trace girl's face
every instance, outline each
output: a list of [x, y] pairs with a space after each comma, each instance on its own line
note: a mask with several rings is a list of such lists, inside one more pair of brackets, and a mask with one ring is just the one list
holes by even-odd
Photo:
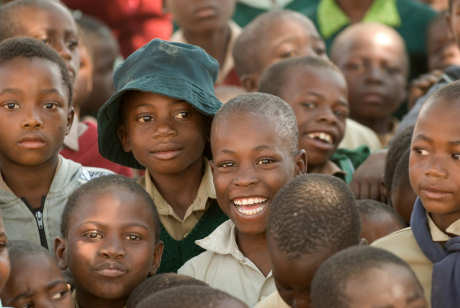
[[8, 279], [10, 272], [10, 265], [8, 252], [7, 247], [7, 237], [5, 232], [2, 218], [0, 216], [0, 291], [2, 290], [6, 283]]

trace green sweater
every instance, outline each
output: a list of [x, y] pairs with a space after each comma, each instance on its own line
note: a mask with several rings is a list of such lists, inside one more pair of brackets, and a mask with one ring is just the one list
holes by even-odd
[[229, 218], [222, 212], [215, 199], [209, 199], [211, 203], [210, 207], [206, 211], [190, 233], [181, 241], [176, 240], [169, 235], [165, 228], [161, 224], [161, 231], [160, 238], [164, 244], [164, 250], [160, 267], [158, 273], [176, 272], [185, 262], [204, 251], [205, 250], [195, 244], [195, 241], [203, 238], [207, 236], [222, 223]]

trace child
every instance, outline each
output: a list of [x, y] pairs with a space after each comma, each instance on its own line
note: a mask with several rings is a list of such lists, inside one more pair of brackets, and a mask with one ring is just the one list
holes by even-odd
[[[8, 241], [4, 226], [2, 217], [0, 215], [0, 296], [1, 294], [3, 289], [7, 282], [10, 275], [11, 267], [7, 246], [8, 246]], [[0, 307], [3, 307], [2, 303], [0, 299]]]
[[459, 270], [456, 265], [457, 258], [456, 247], [460, 233], [458, 226], [460, 219], [459, 211], [460, 207], [458, 170], [459, 166], [457, 153], [460, 127], [457, 115], [460, 108], [460, 82], [456, 81], [438, 90], [431, 95], [423, 106], [416, 123], [413, 134], [409, 164], [410, 181], [414, 190], [418, 197], [413, 209], [411, 219], [411, 227], [392, 234], [375, 242], [374, 246], [388, 249], [410, 264], [425, 289], [425, 294], [432, 307], [460, 307], [457, 279]]
[[356, 204], [360, 215], [361, 225], [361, 238], [366, 240], [368, 244], [371, 243], [380, 238], [406, 227], [407, 225], [393, 208], [384, 203], [369, 199], [357, 200]]
[[331, 59], [343, 72], [348, 83], [350, 110], [350, 117], [360, 123], [370, 128], [376, 132], [382, 144], [386, 146], [396, 130], [397, 122], [393, 114], [403, 102], [406, 96], [406, 88], [408, 72], [408, 60], [404, 42], [397, 32], [391, 28], [381, 24], [371, 23], [359, 23], [349, 27], [338, 36], [331, 47]]
[[312, 308], [351, 308], [374, 307], [409, 307], [426, 308], [427, 304], [424, 298], [422, 287], [408, 264], [396, 256], [381, 249], [364, 246], [360, 246], [347, 249], [338, 253], [322, 264], [316, 273], [312, 283], [311, 291], [312, 297]]
[[161, 261], [163, 245], [159, 238], [160, 226], [158, 215], [153, 201], [141, 186], [133, 181], [122, 176], [110, 175], [95, 179], [83, 185], [70, 196], [63, 213], [61, 227], [62, 237], [57, 238], [55, 252], [58, 259], [58, 263], [62, 270], [69, 269], [72, 274], [75, 290], [75, 298], [79, 307], [121, 308], [125, 306], [128, 296], [135, 287], [149, 276], [154, 275]]
[[170, 288], [153, 294], [134, 307], [137, 308], [149, 308], [153, 307], [160, 308], [181, 308], [185, 306], [188, 308], [200, 308], [204, 307], [215, 308], [247, 308], [249, 307], [242, 302], [226, 293], [209, 287], [201, 286], [180, 286], [182, 287]]
[[170, 288], [175, 288], [183, 286], [208, 286], [205, 282], [198, 280], [188, 276], [180, 275], [173, 273], [164, 273], [155, 275], [147, 279], [137, 286], [131, 293], [128, 299], [126, 307], [129, 308], [134, 308], [142, 301], [153, 294]]
[[55, 260], [46, 249], [36, 244], [25, 241], [11, 241], [8, 249], [11, 262], [11, 277], [8, 281], [4, 289], [0, 294], [5, 304], [14, 307], [25, 307], [46, 308], [50, 307], [63, 308], [74, 308], [75, 306], [71, 294], [71, 289], [57, 265]]
[[174, 272], [188, 260], [204, 250], [193, 242], [208, 235], [227, 218], [217, 205], [209, 160], [209, 131], [211, 119], [221, 105], [214, 93], [214, 84], [219, 64], [200, 48], [192, 45], [154, 40], [131, 55], [117, 69], [114, 76], [116, 92], [101, 109], [98, 116], [99, 144], [101, 154], [110, 160], [123, 165], [135, 168], [147, 168], [141, 183], [152, 197], [160, 215], [162, 229], [160, 237], [165, 244], [165, 252], [159, 272]]
[[178, 272], [204, 281], [211, 286], [227, 292], [243, 301], [251, 307], [263, 297], [268, 295], [275, 290], [265, 236], [268, 207], [278, 190], [296, 175], [306, 171], [306, 159], [304, 150], [298, 150], [298, 132], [293, 110], [286, 102], [273, 95], [258, 93], [239, 95], [227, 103], [217, 113], [212, 125], [211, 134], [211, 143], [213, 158], [213, 172], [218, 204], [231, 220], [226, 221], [207, 237], [195, 243], [207, 250], [186, 263]]
[[102, 169], [86, 168], [79, 164], [63, 158], [58, 153], [62, 146], [64, 137], [69, 130], [72, 119], [72, 85], [69, 73], [63, 60], [55, 51], [39, 41], [28, 38], [16, 38], [7, 40], [0, 44], [0, 100], [4, 108], [0, 108], [0, 123], [4, 126], [0, 131], [0, 168], [2, 176], [0, 182], [0, 204], [8, 237], [13, 240], [21, 239], [37, 243], [52, 250], [54, 240], [59, 234], [60, 217], [67, 198], [78, 186], [94, 177], [110, 173]]
[[259, 303], [256, 308], [309, 307], [310, 298], [309, 289], [315, 272], [321, 263], [336, 252], [359, 243], [360, 226], [359, 217], [352, 194], [344, 182], [327, 175], [309, 175], [307, 176], [299, 176], [281, 189], [271, 204], [267, 229], [267, 240], [277, 291]]
[[[324, 44], [315, 27], [309, 19], [302, 15], [295, 12], [284, 10], [265, 13], [258, 17], [246, 27], [243, 30], [234, 47], [233, 54], [235, 61], [235, 69], [239, 76], [243, 86], [249, 92], [258, 90], [260, 77], [263, 71], [273, 64], [279, 61], [287, 58], [303, 56], [317, 56], [327, 59]], [[381, 144], [374, 132], [370, 129], [351, 120], [347, 120], [347, 127], [343, 141], [340, 146], [341, 148], [352, 149], [364, 144], [369, 146], [370, 150], [376, 150], [381, 148]]]
[[307, 152], [309, 173], [320, 173], [334, 175], [341, 178], [347, 182], [351, 181], [353, 170], [353, 165], [350, 160], [345, 160], [334, 162], [331, 159], [344, 135], [346, 122], [349, 113], [347, 85], [342, 73], [329, 61], [316, 57], [299, 57], [275, 63], [262, 74], [259, 88], [261, 92], [269, 93], [280, 97], [290, 104], [295, 113], [299, 132], [299, 146]]
[[180, 29], [172, 35], [171, 41], [193, 44], [201, 47], [219, 62], [220, 68], [216, 84], [239, 85], [238, 77], [234, 71], [232, 53], [233, 47], [238, 36], [241, 32], [241, 28], [237, 24], [231, 20], [235, 7], [235, 0], [216, 0], [208, 1], [204, 4], [199, 2], [184, 0], [166, 0], [166, 9], [170, 11], [175, 22], [179, 25]]

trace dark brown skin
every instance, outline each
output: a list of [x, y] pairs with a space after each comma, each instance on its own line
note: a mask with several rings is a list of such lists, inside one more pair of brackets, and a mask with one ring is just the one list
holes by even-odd
[[336, 0], [337, 3], [348, 16], [350, 19], [353, 24], [362, 20], [374, 1], [372, 0], [356, 0], [352, 1], [346, 0]]

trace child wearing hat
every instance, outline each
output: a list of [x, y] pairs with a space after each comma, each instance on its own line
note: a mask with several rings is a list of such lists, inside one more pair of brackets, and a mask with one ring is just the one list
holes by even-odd
[[153, 199], [160, 215], [161, 227], [160, 239], [164, 242], [165, 248], [159, 272], [174, 272], [189, 259], [204, 251], [193, 242], [208, 235], [227, 218], [217, 205], [210, 165], [209, 134], [211, 119], [221, 105], [214, 93], [214, 85], [218, 70], [217, 61], [211, 57], [202, 49], [196, 46], [180, 43], [176, 43], [155, 39], [129, 56], [116, 70], [114, 76], [115, 93], [102, 107], [98, 115], [98, 127], [100, 152], [107, 159], [132, 168], [146, 169], [145, 175], [140, 182]]

